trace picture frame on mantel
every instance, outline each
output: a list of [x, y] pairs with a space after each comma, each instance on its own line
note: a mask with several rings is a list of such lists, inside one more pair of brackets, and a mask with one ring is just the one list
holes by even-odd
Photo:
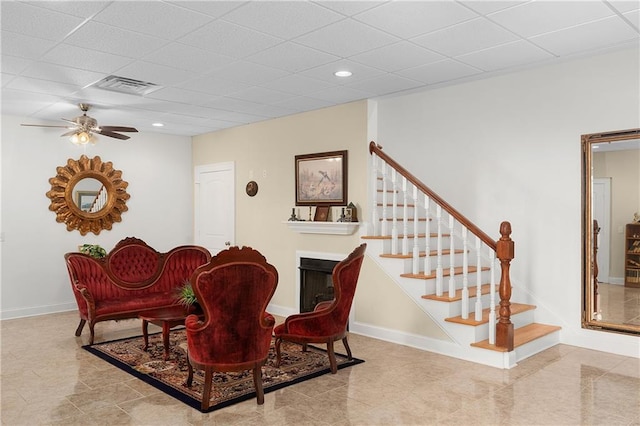
[[346, 206], [348, 197], [347, 190], [348, 181], [347, 176], [347, 159], [348, 150], [300, 155], [295, 155], [295, 166], [296, 206]]
[[315, 211], [314, 220], [316, 222], [324, 222], [328, 221], [329, 217], [329, 213], [330, 207], [328, 206], [318, 206]]

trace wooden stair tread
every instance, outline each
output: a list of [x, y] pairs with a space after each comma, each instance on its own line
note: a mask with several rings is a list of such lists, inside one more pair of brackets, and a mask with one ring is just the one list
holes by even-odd
[[[438, 296], [434, 294], [427, 295], [423, 295], [422, 299], [432, 300], [446, 302], [452, 302], [457, 301], [462, 299], [462, 289], [457, 289], [455, 295], [452, 299], [448, 296], [448, 292], [444, 292], [442, 296]], [[490, 293], [490, 284], [483, 284], [481, 287], [481, 295], [488, 294]], [[477, 288], [477, 286], [469, 287], [469, 297], [475, 297], [477, 293]], [[496, 284], [496, 292], [498, 288]]]
[[[435, 268], [432, 273], [426, 276], [423, 272], [417, 274], [409, 273], [401, 274], [400, 277], [419, 279], [431, 279], [436, 278], [436, 273]], [[454, 275], [459, 275], [463, 274], [463, 267], [454, 267]], [[443, 268], [443, 277], [450, 276], [450, 268]], [[468, 266], [468, 273], [473, 273], [477, 271], [477, 268], [474, 266]], [[482, 267], [481, 270], [486, 271], [490, 269], [489, 267]]]
[[[413, 257], [412, 253], [404, 255], [405, 254], [383, 254], [379, 257], [386, 258], [409, 259]], [[450, 249], [445, 249], [441, 251], [443, 255], [450, 255]], [[464, 250], [460, 249], [455, 249], [453, 253], [460, 254], [464, 253]], [[437, 250], [430, 251], [430, 256], [437, 256]], [[419, 257], [425, 257], [427, 252], [422, 251], [419, 253]]]
[[[534, 340], [552, 333], [561, 329], [562, 327], [537, 323], [533, 323], [514, 330], [514, 348], [521, 346]], [[490, 342], [487, 339], [480, 342], [472, 343], [471, 346], [495, 351], [502, 352], [507, 352], [506, 348], [500, 348], [488, 343]]]
[[[466, 320], [460, 315], [455, 317], [445, 318], [445, 321], [472, 326], [477, 326], [483, 324], [489, 323], [490, 307], [482, 310], [482, 320], [478, 321], [475, 320], [475, 312], [470, 312], [469, 316]], [[537, 307], [534, 305], [523, 304], [517, 303], [511, 303], [510, 308], [511, 312], [511, 316], [521, 313], [526, 311], [535, 309]], [[498, 315], [497, 311], [500, 307], [496, 305], [496, 315]]]

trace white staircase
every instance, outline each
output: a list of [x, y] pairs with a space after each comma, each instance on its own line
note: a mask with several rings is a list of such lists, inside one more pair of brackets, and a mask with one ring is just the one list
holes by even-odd
[[500, 368], [512, 368], [518, 362], [559, 342], [560, 327], [535, 323], [535, 306], [517, 302], [519, 296], [516, 288], [505, 285], [512, 293], [510, 300], [510, 321], [513, 325], [513, 351], [496, 345], [496, 324], [500, 317], [500, 298], [498, 292], [502, 276], [501, 265], [496, 256], [496, 251], [513, 244], [508, 236], [496, 242], [474, 226], [409, 173], [404, 170], [372, 143], [370, 150], [372, 154], [372, 183], [375, 198], [370, 235], [361, 237], [368, 243], [367, 253], [421, 309], [430, 318], [438, 325], [451, 340], [450, 344], [440, 345], [433, 351]]

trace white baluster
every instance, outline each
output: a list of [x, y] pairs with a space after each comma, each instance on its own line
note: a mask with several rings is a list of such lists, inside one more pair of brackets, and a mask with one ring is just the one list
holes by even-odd
[[408, 243], [409, 245], [408, 236], [409, 231], [408, 212], [409, 196], [407, 190], [407, 179], [403, 175], [402, 180], [403, 202], [403, 233], [402, 250], [402, 254], [406, 256], [408, 253]]
[[450, 262], [449, 273], [449, 277], [448, 294], [450, 298], [454, 298], [456, 290], [455, 273], [455, 264], [454, 231], [454, 220], [453, 216], [449, 213], [449, 223], [450, 245], [449, 243], [450, 249], [449, 258]]
[[419, 212], [418, 205], [418, 189], [414, 184], [413, 189], [414, 218], [414, 232], [413, 246], [412, 267], [412, 274], [419, 274], [419, 250], [418, 227]]
[[395, 169], [391, 169], [392, 189], [392, 237], [391, 254], [395, 255], [398, 254], [398, 242], [397, 209], [397, 197], [398, 193], [397, 188], [397, 173]]
[[440, 204], [436, 206], [437, 230], [437, 254], [436, 277], [436, 296], [443, 296], [443, 279], [442, 256], [442, 225], [441, 221], [442, 211]]
[[382, 196], [382, 207], [381, 230], [381, 236], [388, 236], [387, 225], [387, 221], [388, 217], [387, 208], [387, 164], [383, 161], [381, 166], [382, 170], [382, 177], [383, 181]]
[[489, 253], [491, 269], [490, 284], [491, 285], [490, 292], [490, 303], [489, 326], [489, 344], [495, 344], [496, 330], [496, 323], [495, 300], [495, 272], [496, 268], [495, 253], [490, 247], [489, 249]]
[[378, 170], [377, 168], [378, 158], [375, 152], [372, 156], [372, 186], [373, 194], [372, 201], [373, 199], [372, 214], [372, 235], [376, 236], [380, 235], [380, 229], [378, 203], [379, 196], [378, 187]]
[[430, 275], [432, 272], [431, 260], [430, 251], [430, 240], [431, 236], [430, 227], [430, 200], [429, 196], [425, 194], [424, 205], [425, 207], [426, 227], [425, 249], [424, 272], [425, 275]]
[[463, 275], [462, 304], [462, 311], [461, 315], [463, 319], [467, 319], [469, 315], [469, 300], [468, 277], [468, 231], [466, 227], [462, 226], [463, 252]]
[[476, 275], [476, 279], [477, 289], [475, 307], [475, 321], [482, 321], [482, 307], [481, 294], [482, 296], [481, 288], [482, 284], [481, 255], [481, 241], [479, 237], [476, 237], [477, 268]]

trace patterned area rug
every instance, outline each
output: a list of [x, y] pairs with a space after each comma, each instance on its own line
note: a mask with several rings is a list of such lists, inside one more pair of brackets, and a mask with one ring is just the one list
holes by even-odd
[[[204, 372], [195, 370], [192, 388], [185, 387], [188, 371], [185, 351], [181, 347], [186, 347], [186, 336], [184, 328], [170, 332], [170, 356], [167, 361], [163, 361], [164, 349], [160, 333], [149, 336], [149, 348], [144, 352], [142, 336], [84, 346], [83, 348], [138, 378], [200, 411], [204, 376]], [[309, 345], [307, 352], [303, 352], [300, 345], [287, 342], [282, 343], [282, 362], [280, 368], [275, 367], [275, 351], [273, 343], [266, 363], [262, 370], [264, 389], [265, 394], [330, 372], [328, 356], [324, 350]], [[252, 372], [249, 370], [236, 373], [214, 373], [211, 404], [207, 412], [219, 409], [255, 397]], [[354, 357], [350, 362], [346, 356], [336, 353], [336, 357], [339, 369], [365, 362]]]

